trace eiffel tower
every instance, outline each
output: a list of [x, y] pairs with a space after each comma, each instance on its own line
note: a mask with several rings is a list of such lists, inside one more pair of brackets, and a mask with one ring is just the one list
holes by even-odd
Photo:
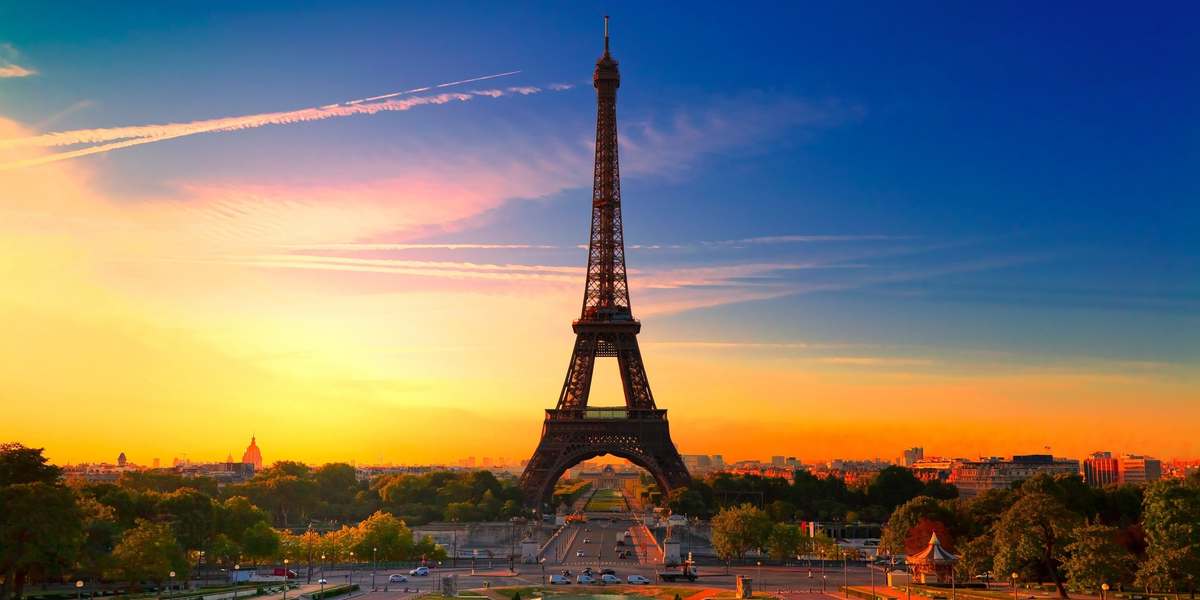
[[[627, 460], [651, 473], [664, 495], [675, 487], [687, 485], [691, 479], [671, 439], [665, 409], [656, 408], [636, 337], [642, 325], [631, 313], [623, 243], [616, 117], [616, 91], [619, 86], [618, 62], [609, 53], [608, 17], [605, 17], [604, 53], [597, 62], [592, 80], [597, 91], [597, 118], [591, 230], [586, 282], [580, 318], [572, 323], [576, 339], [557, 407], [546, 411], [541, 440], [519, 480], [529, 506], [540, 508], [548, 499], [558, 478], [572, 465], [607, 453]], [[598, 357], [616, 357], [623, 385], [625, 405], [620, 407], [589, 407], [588, 400], [595, 363]]]

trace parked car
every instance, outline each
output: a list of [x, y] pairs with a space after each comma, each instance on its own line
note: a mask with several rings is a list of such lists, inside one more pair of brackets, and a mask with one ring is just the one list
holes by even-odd
[[611, 584], [618, 584], [622, 581], [613, 574], [606, 573], [601, 576], [601, 582], [606, 585]]
[[596, 581], [591, 575], [582, 574], [577, 577], [577, 583], [584, 585], [591, 585], [596, 583]]
[[412, 576], [429, 576], [429, 567], [421, 566], [410, 570], [409, 575]]
[[628, 584], [639, 585], [647, 585], [651, 582], [649, 579], [641, 575], [634, 574], [628, 576], [626, 580]]
[[590, 567], [586, 567], [580, 572], [583, 574], [591, 576], [593, 575], [593, 571]]
[[288, 579], [293, 579], [299, 577], [295, 570], [280, 568], [282, 567], [277, 567], [273, 569], [272, 575], [275, 576], [285, 577]]
[[400, 574], [393, 574], [388, 577], [388, 583], [405, 583], [409, 580], [404, 575]]
[[548, 582], [552, 585], [568, 585], [572, 583], [569, 578], [565, 576], [555, 574], [557, 575], [551, 575]]
[[615, 575], [616, 573], [614, 569], [608, 568], [604, 568], [599, 572], [603, 575]]
[[575, 553], [576, 558], [577, 557], [584, 557], [585, 555], [584, 551], [580, 550]]
[[325, 585], [329, 583], [328, 582], [327, 579], [323, 578], [320, 578], [317, 583], [321, 585]]
[[592, 543], [592, 540], [589, 538], [585, 538], [583, 541], [584, 544], [588, 544]]

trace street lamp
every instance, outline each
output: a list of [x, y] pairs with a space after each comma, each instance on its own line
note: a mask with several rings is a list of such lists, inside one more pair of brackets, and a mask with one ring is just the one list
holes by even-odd
[[169, 573], [169, 577], [170, 581], [168, 591], [168, 596], [173, 595], [174, 580], [176, 573], [173, 569]]
[[348, 584], [352, 583], [352, 578], [354, 570], [354, 552], [352, 549], [349, 553], [350, 562], [347, 574], [347, 582]]
[[285, 579], [283, 589], [283, 600], [287, 600], [287, 593], [289, 585], [288, 577], [289, 573], [288, 569], [289, 559], [284, 557], [283, 561], [284, 569], [284, 575], [283, 573]]
[[324, 574], [326, 555], [322, 553], [320, 556], [321, 563], [321, 567], [320, 578], [324, 580]]
[[1017, 572], [1011, 572], [1010, 576], [1012, 583], [1013, 596], [1014, 600], [1018, 599], [1017, 598], [1017, 581], [1019, 576]]
[[755, 589], [761, 588], [763, 584], [761, 576], [761, 569], [762, 563], [759, 559], [756, 563], [756, 579], [758, 580], [755, 585]]
[[542, 575], [542, 585], [545, 586], [546, 584], [545, 561], [546, 560], [543, 556], [539, 561], [541, 567]]
[[80, 600], [83, 586], [84, 586], [84, 582], [82, 580], [78, 580], [74, 583], [77, 590], [77, 600]]
[[237, 600], [238, 588], [240, 582], [240, 578], [238, 574], [240, 568], [240, 564], [235, 564], [233, 568], [234, 568], [234, 595], [233, 600]]
[[372, 547], [372, 560], [373, 566], [371, 579], [372, 587], [372, 591], [376, 591], [375, 579], [377, 566], [377, 547]]
[[1101, 600], [1106, 600], [1106, 595], [1110, 588], [1109, 583], [1103, 583], [1101, 586], [1102, 595], [1101, 593]]

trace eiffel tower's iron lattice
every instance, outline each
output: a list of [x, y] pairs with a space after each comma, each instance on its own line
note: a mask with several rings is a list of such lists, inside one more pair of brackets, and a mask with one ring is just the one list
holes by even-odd
[[[572, 323], [576, 339], [557, 407], [547, 410], [541, 440], [520, 479], [528, 504], [539, 507], [547, 500], [556, 480], [571, 466], [599, 455], [613, 454], [646, 469], [656, 480], [664, 494], [691, 481], [685, 466], [670, 437], [666, 410], [657, 408], [648, 381], [637, 340], [641, 325], [631, 313], [623, 243], [616, 115], [616, 91], [619, 86], [618, 62], [609, 53], [608, 23], [605, 17], [605, 52], [597, 62], [592, 81], [597, 91], [597, 120], [591, 229], [586, 282], [580, 318]], [[617, 358], [626, 406], [613, 408], [588, 407], [588, 398], [597, 357]]]

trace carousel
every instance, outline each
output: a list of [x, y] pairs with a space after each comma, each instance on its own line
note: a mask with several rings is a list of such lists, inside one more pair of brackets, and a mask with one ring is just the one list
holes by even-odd
[[954, 568], [959, 559], [956, 555], [952, 554], [943, 548], [936, 533], [933, 533], [927, 547], [918, 553], [907, 557], [907, 563], [911, 567], [914, 580], [924, 584], [953, 583]]

